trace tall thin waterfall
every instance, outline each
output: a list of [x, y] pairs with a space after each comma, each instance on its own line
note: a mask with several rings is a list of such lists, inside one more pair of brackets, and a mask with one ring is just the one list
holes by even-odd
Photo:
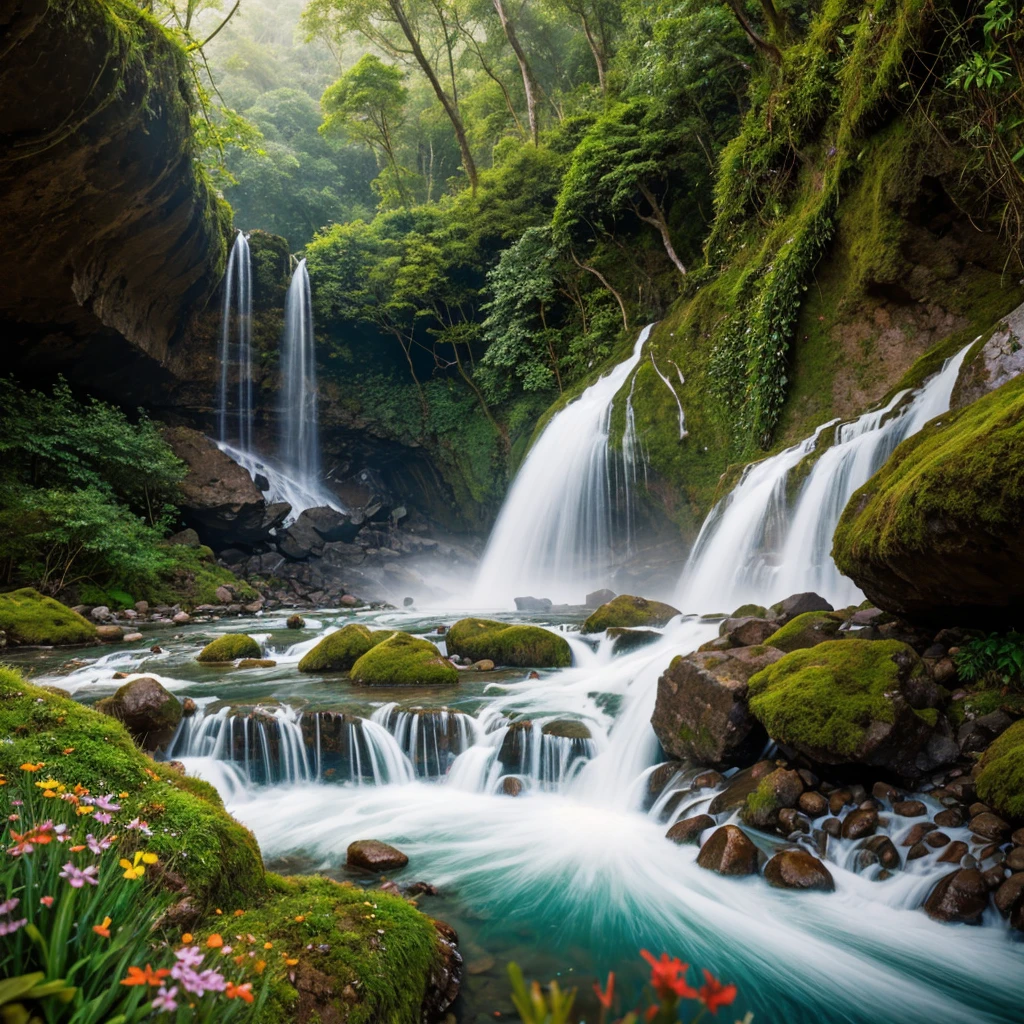
[[[517, 474], [490, 537], [474, 586], [473, 603], [482, 607], [509, 603], [513, 597], [530, 594], [579, 603], [588, 589], [606, 585], [617, 553], [613, 542], [619, 541], [619, 550], [629, 550], [632, 512], [618, 515], [616, 505], [632, 500], [632, 486], [619, 486], [615, 460], [642, 453], [630, 420], [621, 456], [609, 447], [609, 431], [613, 399], [639, 363], [651, 326], [642, 330], [631, 355], [552, 418]], [[624, 467], [624, 476], [631, 482], [635, 466]]]
[[[244, 451], [251, 450], [253, 405], [251, 332], [252, 324], [252, 274], [249, 244], [245, 235], [239, 230], [230, 253], [223, 286], [224, 296], [220, 352], [220, 375], [217, 394], [217, 417], [218, 435], [221, 442], [231, 442]], [[232, 389], [229, 380], [231, 365], [236, 367], [237, 385]]]
[[[843, 510], [855, 491], [880, 469], [899, 443], [919, 430], [930, 420], [948, 410], [953, 388], [969, 345], [952, 358], [916, 392], [900, 392], [884, 407], [867, 413], [850, 422], [824, 424], [810, 439], [748, 468], [740, 483], [709, 513], [682, 573], [675, 604], [685, 611], [729, 611], [747, 602], [767, 605], [796, 592], [815, 591], [839, 607], [855, 603], [863, 597], [852, 581], [840, 574], [831, 557], [832, 538]], [[829, 427], [834, 427], [832, 444], [815, 459], [793, 502], [789, 497], [791, 473], [806, 459], [814, 458]]]
[[292, 277], [285, 301], [285, 330], [281, 352], [281, 364], [283, 380], [281, 413], [282, 427], [281, 457], [287, 473], [301, 485], [309, 489], [315, 489], [320, 475], [320, 462], [318, 428], [316, 367], [310, 287], [305, 258], [298, 263]]

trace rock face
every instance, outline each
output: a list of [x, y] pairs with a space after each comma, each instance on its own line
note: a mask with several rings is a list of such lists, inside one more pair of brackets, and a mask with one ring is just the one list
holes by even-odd
[[221, 276], [231, 214], [197, 170], [191, 144], [190, 110], [184, 99], [191, 92], [178, 52], [160, 29], [131, 7], [118, 11], [125, 27], [100, 5], [76, 1], [57, 6], [42, 0], [3, 4], [4, 60], [0, 72], [0, 137], [6, 141], [0, 156], [0, 221], [3, 225], [6, 266], [0, 285], [0, 322], [9, 341], [24, 337], [50, 346], [57, 335], [67, 344], [95, 334], [119, 336], [160, 362], [168, 363], [190, 310], [201, 307]]
[[952, 394], [951, 409], [959, 409], [975, 401], [1024, 372], [1024, 305], [1020, 305], [1001, 321], [976, 357], [962, 370]]
[[750, 709], [767, 730], [769, 736], [818, 763], [833, 765], [851, 763], [873, 766], [907, 778], [918, 777], [955, 758], [959, 753], [938, 713], [923, 702], [934, 697], [930, 687], [921, 685], [927, 672], [913, 648], [896, 640], [842, 640], [826, 642], [810, 649], [792, 652], [750, 679]]
[[823, 863], [806, 850], [782, 850], [769, 859], [764, 869], [764, 875], [767, 882], [774, 887], [781, 888], [831, 892], [835, 889], [834, 879]]
[[376, 840], [357, 840], [348, 845], [347, 852], [347, 865], [378, 872], [401, 869], [408, 864], [408, 856], [391, 845]]
[[446, 635], [447, 653], [474, 660], [487, 659], [497, 664], [524, 667], [565, 667], [572, 663], [571, 649], [565, 639], [552, 631], [535, 626], [513, 625], [493, 620], [470, 618], [460, 620], [451, 626]]
[[675, 758], [692, 760], [717, 767], [731, 766], [751, 760], [764, 745], [766, 734], [747, 706], [748, 679], [784, 656], [781, 652], [771, 647], [753, 646], [717, 652], [708, 651], [675, 657], [659, 681], [652, 726], [666, 753]]
[[621, 595], [600, 607], [588, 617], [581, 628], [583, 633], [594, 633], [601, 632], [610, 627], [624, 627], [663, 626], [679, 613], [678, 609], [663, 603], [629, 595]]
[[973, 404], [937, 420], [899, 446], [884, 467], [850, 499], [835, 534], [833, 552], [836, 563], [880, 608], [919, 620], [978, 624], [989, 630], [1001, 623], [1013, 626], [1024, 609], [1024, 534], [1020, 529], [1024, 506], [1024, 377], [1020, 375]]
[[118, 689], [114, 695], [97, 702], [97, 709], [121, 721], [142, 749], [152, 751], [162, 746], [171, 739], [182, 717], [182, 704], [154, 678], [142, 677], [133, 680]]

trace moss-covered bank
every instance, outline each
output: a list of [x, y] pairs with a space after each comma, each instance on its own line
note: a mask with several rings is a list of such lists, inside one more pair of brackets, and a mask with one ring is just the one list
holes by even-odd
[[981, 758], [981, 770], [976, 778], [978, 797], [999, 813], [1012, 819], [1024, 819], [1024, 720], [1015, 723], [991, 744]]
[[44, 596], [30, 588], [23, 588], [16, 591], [0, 594], [0, 631], [5, 632], [8, 643], [30, 645], [66, 645], [90, 643], [96, 640], [97, 633], [94, 625], [77, 613], [53, 599]]

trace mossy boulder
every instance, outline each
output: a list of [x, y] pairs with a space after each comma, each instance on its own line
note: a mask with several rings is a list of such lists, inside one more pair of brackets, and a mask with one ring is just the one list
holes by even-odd
[[779, 649], [787, 653], [797, 650], [813, 647], [820, 643], [836, 638], [843, 620], [841, 615], [827, 612], [811, 611], [799, 615], [766, 638], [765, 644]]
[[631, 595], [622, 595], [603, 605], [591, 614], [582, 626], [582, 633], [599, 633], [611, 627], [640, 627], [649, 626], [660, 627], [666, 625], [671, 619], [680, 614], [679, 610], [667, 604]]
[[451, 626], [445, 637], [448, 653], [470, 658], [474, 661], [488, 659], [499, 665], [523, 667], [566, 667], [572, 664], [571, 650], [565, 638], [538, 626], [514, 625], [494, 620], [467, 618], [458, 621]]
[[6, 633], [8, 643], [27, 645], [68, 645], [90, 643], [97, 639], [96, 627], [79, 614], [54, 599], [44, 596], [29, 587], [11, 592], [0, 594], [0, 630]]
[[1011, 726], [988, 747], [980, 761], [981, 769], [976, 780], [978, 797], [1003, 816], [1014, 819], [1024, 819], [1024, 719]]
[[238, 633], [229, 633], [219, 637], [205, 646], [196, 658], [197, 661], [207, 663], [226, 663], [245, 658], [259, 659], [262, 653], [258, 642], [246, 634]]
[[457, 685], [459, 678], [458, 670], [441, 654], [436, 646], [428, 641], [405, 633], [396, 632], [377, 644], [359, 658], [352, 667], [350, 675], [354, 682], [364, 685], [405, 686], [448, 686]]
[[372, 648], [392, 635], [391, 631], [385, 630], [371, 631], [365, 625], [354, 623], [345, 626], [327, 636], [303, 656], [298, 665], [298, 670], [302, 672], [349, 672], [357, 661]]
[[96, 709], [102, 713], [110, 715], [123, 723], [137, 743], [145, 750], [156, 750], [171, 740], [183, 714], [181, 702], [154, 678], [145, 676], [134, 679], [120, 687], [113, 695], [97, 702]]
[[1024, 374], [958, 412], [938, 418], [898, 447], [883, 468], [854, 494], [843, 513], [834, 537], [833, 558], [879, 608], [918, 620], [981, 624], [989, 629], [997, 621], [1015, 625], [1024, 609], [1024, 460]]
[[18, 774], [22, 763], [44, 761], [46, 771], [66, 785], [81, 784], [97, 794], [128, 792], [121, 801], [122, 813], [146, 820], [153, 832], [146, 845], [163, 858], [172, 859], [196, 906], [245, 907], [266, 893], [261, 855], [253, 835], [226, 812], [214, 787], [198, 779], [183, 776], [165, 764], [153, 761], [136, 746], [128, 730], [118, 721], [81, 704], [30, 684], [12, 670], [0, 668], [0, 732], [9, 742], [0, 743], [0, 773], [10, 778]]
[[809, 649], [793, 651], [749, 679], [749, 708], [772, 738], [820, 764], [858, 763], [883, 769], [911, 779], [955, 759], [959, 752], [936, 708], [923, 705], [934, 695], [924, 664], [911, 647], [898, 641], [849, 640], [827, 641]]

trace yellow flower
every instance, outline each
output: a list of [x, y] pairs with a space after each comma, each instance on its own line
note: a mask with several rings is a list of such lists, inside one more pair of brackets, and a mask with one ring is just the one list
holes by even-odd
[[266, 943], [265, 941], [263, 948], [268, 950], [273, 948], [273, 944], [271, 942], [267, 941]]
[[294, 958], [285, 959], [285, 963], [289, 966], [293, 966], [298, 964], [298, 959]]
[[119, 795], [120, 798], [125, 799], [129, 797], [131, 795], [127, 792], [120, 792]]
[[125, 868], [123, 877], [129, 880], [137, 880], [142, 878], [145, 873], [145, 867], [144, 862], [147, 856], [153, 857], [153, 859], [145, 863], [151, 863], [155, 862], [155, 855], [145, 855], [141, 851], [137, 851], [134, 855], [133, 861], [122, 858], [119, 862], [120, 867]]
[[303, 915], [297, 915], [294, 919], [295, 921], [300, 923], [305, 921], [305, 916]]
[[52, 777], [42, 781], [39, 781], [34, 784], [36, 788], [44, 789], [50, 789], [59, 791], [63, 791], [64, 787], [59, 781], [52, 778]]
[[94, 813], [95, 807], [93, 806], [85, 805], [81, 805], [76, 808], [76, 813], [78, 816], [82, 816]]
[[144, 852], [141, 856], [144, 864], [151, 865], [156, 864], [159, 859], [157, 854], [150, 852]]

